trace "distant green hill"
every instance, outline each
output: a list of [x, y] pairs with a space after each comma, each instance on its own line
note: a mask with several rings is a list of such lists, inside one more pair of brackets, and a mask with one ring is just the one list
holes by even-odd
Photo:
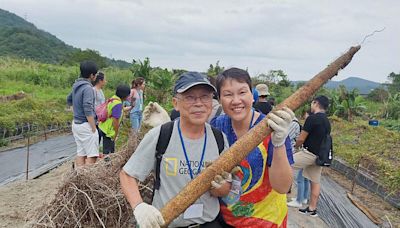
[[12, 13], [0, 9], [0, 56], [11, 56], [23, 58], [27, 58], [48, 63], [57, 63], [66, 58], [66, 56], [75, 50], [73, 47], [66, 44], [65, 43], [49, 33], [37, 28], [33, 24], [26, 21], [20, 17]]
[[30, 59], [41, 62], [48, 63], [59, 63], [74, 64], [81, 61], [80, 57], [86, 57], [94, 54], [93, 58], [97, 63], [103, 67], [108, 65], [126, 68], [130, 66], [130, 63], [120, 60], [109, 59], [101, 56], [98, 52], [91, 50], [88, 52], [87, 50], [83, 51], [81, 49], [75, 48], [65, 43], [53, 35], [45, 31], [39, 29], [33, 24], [14, 14], [4, 10], [0, 9], [0, 56], [7, 56]]
[[[327, 88], [334, 89], [339, 88], [340, 85], [344, 85], [348, 90], [357, 89], [358, 89], [361, 94], [368, 94], [374, 89], [378, 87], [382, 86], [382, 84], [364, 79], [357, 77], [350, 77], [340, 81], [328, 81], [324, 86]], [[294, 81], [291, 83], [295, 84], [302, 83], [305, 81]]]

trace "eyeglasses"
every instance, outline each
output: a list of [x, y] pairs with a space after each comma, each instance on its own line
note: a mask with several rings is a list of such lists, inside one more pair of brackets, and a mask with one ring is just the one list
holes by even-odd
[[204, 95], [197, 97], [195, 96], [190, 95], [186, 96], [176, 96], [176, 98], [180, 99], [184, 102], [188, 104], [195, 104], [198, 98], [203, 103], [207, 103], [212, 101], [212, 95]]

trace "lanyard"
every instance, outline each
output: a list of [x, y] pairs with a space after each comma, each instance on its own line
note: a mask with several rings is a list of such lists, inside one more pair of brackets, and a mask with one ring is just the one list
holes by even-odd
[[255, 112], [253, 108], [252, 111], [252, 116], [249, 127], [249, 131], [252, 127], [252, 123], [254, 118]]
[[[189, 171], [189, 173], [192, 180], [193, 178], [193, 171], [190, 164], [190, 161], [188, 157], [184, 143], [184, 141], [182, 135], [180, 125], [180, 120], [178, 120], [178, 130], [182, 147], [187, 163]], [[204, 127], [205, 137], [204, 136], [204, 141], [201, 158], [198, 169], [197, 174], [199, 174], [201, 170], [202, 165], [204, 157], [206, 145], [207, 139], [207, 134], [206, 127]]]

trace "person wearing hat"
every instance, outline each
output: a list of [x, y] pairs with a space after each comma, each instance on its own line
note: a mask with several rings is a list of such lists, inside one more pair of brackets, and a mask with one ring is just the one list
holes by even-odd
[[[173, 105], [176, 110], [180, 112], [180, 117], [176, 120], [151, 129], [144, 137], [131, 157], [120, 172], [120, 180], [123, 193], [132, 207], [134, 216], [138, 225], [142, 228], [163, 226], [164, 221], [159, 210], [205, 168], [205, 163], [216, 160], [219, 156], [219, 151], [227, 149], [229, 145], [225, 135], [210, 126], [206, 121], [211, 113], [213, 94], [217, 90], [204, 75], [196, 72], [186, 72], [181, 75], [176, 82], [174, 89]], [[216, 180], [211, 185], [215, 187], [204, 194], [182, 214], [171, 223], [168, 227], [220, 227], [216, 219], [219, 212], [219, 204], [218, 197], [227, 195], [230, 189], [231, 175], [217, 175]], [[152, 205], [143, 202], [138, 186], [138, 181], [144, 181], [153, 169], [159, 182], [155, 188]], [[172, 130], [169, 140], [160, 160], [155, 157], [159, 155], [159, 140], [165, 138], [164, 130], [168, 123]], [[219, 145], [215, 131], [218, 131], [223, 144], [222, 149]]]
[[109, 100], [107, 105], [108, 117], [104, 122], [100, 122], [99, 125], [100, 134], [103, 139], [103, 153], [106, 154], [114, 153], [115, 149], [115, 143], [117, 139], [120, 123], [122, 119], [123, 106], [122, 102], [128, 98], [130, 94], [130, 90], [129, 86], [125, 85], [119, 85], [116, 90], [116, 93]]
[[270, 95], [270, 93], [268, 91], [268, 86], [265, 84], [259, 84], [255, 87], [258, 92], [259, 99], [258, 100], [254, 105], [253, 107], [257, 110], [261, 112], [266, 115], [272, 110], [272, 106], [271, 105], [267, 100], [268, 95]]

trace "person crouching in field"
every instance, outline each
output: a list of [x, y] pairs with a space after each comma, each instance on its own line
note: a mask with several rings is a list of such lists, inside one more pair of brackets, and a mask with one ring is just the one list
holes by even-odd
[[[137, 223], [141, 228], [158, 227], [164, 225], [164, 220], [159, 210], [205, 168], [205, 163], [219, 158], [219, 153], [226, 149], [229, 145], [225, 136], [219, 131], [211, 127], [206, 121], [211, 113], [213, 93], [217, 90], [202, 74], [195, 72], [186, 72], [180, 76], [175, 85], [174, 90], [173, 104], [175, 109], [180, 112], [180, 117], [176, 120], [151, 129], [145, 136], [120, 173], [122, 191], [133, 209], [133, 213]], [[227, 195], [230, 189], [229, 174], [227, 173], [221, 176], [217, 175], [213, 184], [214, 188], [204, 194], [182, 214], [171, 223], [168, 227], [220, 227], [216, 220], [219, 210], [219, 203], [217, 197]], [[155, 187], [152, 205], [144, 203], [138, 188], [138, 180], [143, 182], [152, 170], [156, 170]], [[169, 129], [170, 137], [166, 136], [166, 129]], [[165, 145], [164, 149], [160, 149], [159, 145]], [[161, 154], [161, 160], [155, 159]], [[159, 144], [160, 140], [167, 143]], [[164, 150], [163, 154], [158, 151]], [[168, 141], [164, 141], [166, 137]]]
[[123, 110], [123, 106], [122, 102], [128, 98], [130, 94], [130, 90], [129, 86], [125, 85], [119, 85], [116, 90], [115, 95], [111, 97], [107, 105], [108, 117], [104, 122], [100, 122], [99, 125], [100, 134], [103, 139], [103, 153], [106, 154], [114, 153], [115, 149], [115, 143], [117, 139], [120, 123], [123, 117], [122, 114]]
[[87, 164], [91, 164], [95, 163], [99, 154], [99, 136], [96, 128], [95, 119], [95, 96], [92, 83], [96, 78], [96, 74], [98, 70], [97, 65], [91, 61], [83, 61], [80, 65], [80, 78], [76, 80], [73, 86], [72, 91], [67, 98], [67, 104], [73, 107], [73, 115], [72, 130], [77, 146], [77, 155], [75, 163], [77, 167]]

